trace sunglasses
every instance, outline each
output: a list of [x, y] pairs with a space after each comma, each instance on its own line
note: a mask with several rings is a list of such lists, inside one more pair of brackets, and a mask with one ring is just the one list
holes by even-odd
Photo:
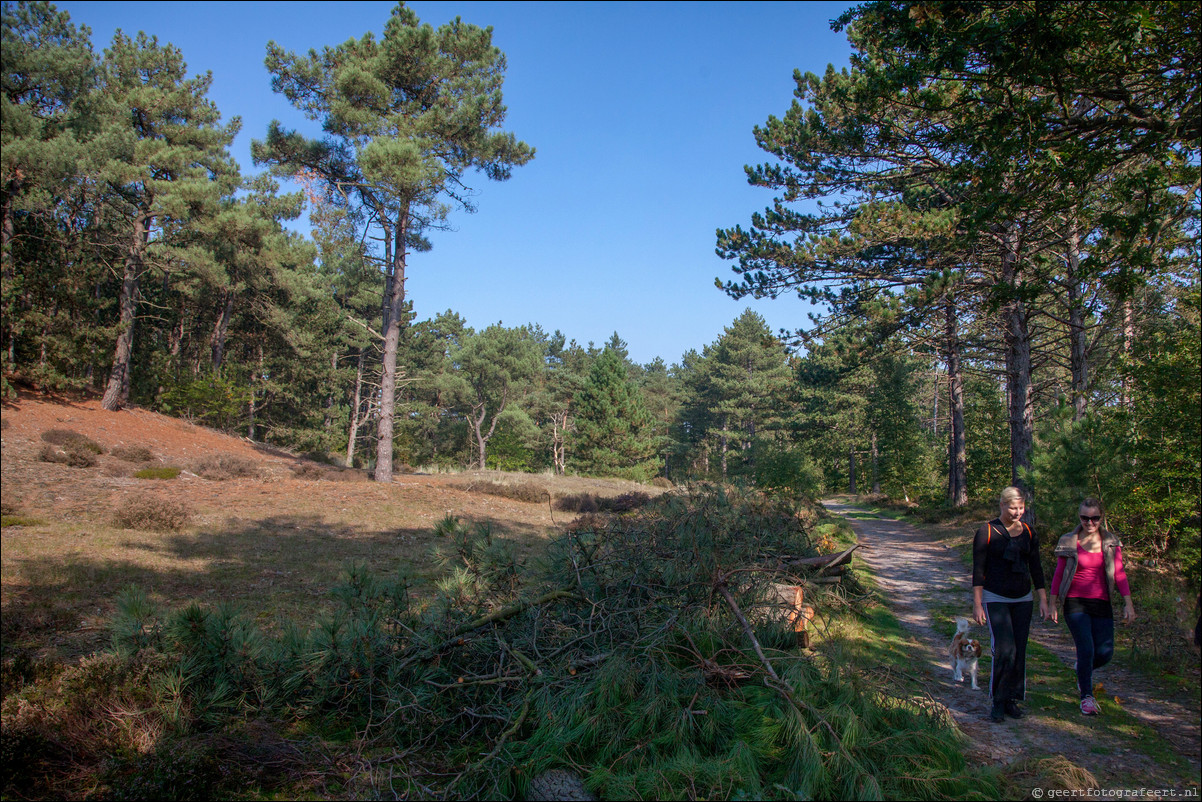
[[1102, 516], [1093, 516], [1079, 515], [1081, 522], [1097, 523], [1101, 521]]

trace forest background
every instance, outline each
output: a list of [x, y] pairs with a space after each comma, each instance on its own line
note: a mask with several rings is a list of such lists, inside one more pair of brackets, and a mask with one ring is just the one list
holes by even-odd
[[245, 175], [230, 153], [238, 122], [221, 120], [205, 76], [189, 77], [183, 52], [148, 35], [116, 35], [106, 49], [49, 4], [3, 5], [3, 252], [0, 342], [4, 386], [101, 392], [109, 409], [135, 404], [390, 477], [393, 471], [487, 468], [683, 481], [716, 479], [808, 493], [869, 490], [933, 507], [960, 508], [1014, 483], [1031, 490], [1044, 523], [1066, 525], [1083, 495], [1100, 495], [1134, 552], [1177, 564], [1198, 585], [1200, 467], [1198, 10], [1185, 3], [1051, 4], [869, 3], [836, 22], [852, 44], [850, 63], [821, 75], [797, 73], [795, 101], [753, 132], [767, 161], [746, 171], [769, 205], [745, 226], [719, 219], [716, 247], [737, 272], [721, 289], [738, 299], [798, 295], [819, 311], [806, 329], [776, 334], [753, 309], [676, 362], [635, 363], [617, 332], [602, 347], [538, 326], [471, 323], [453, 310], [418, 321], [406, 292], [407, 257], [427, 249], [454, 210], [471, 209], [478, 178], [504, 180], [535, 156], [534, 148], [504, 129], [504, 58], [486, 31], [464, 21], [433, 28], [399, 5], [381, 32], [305, 54], [269, 45], [267, 65], [274, 90], [318, 128], [253, 131], [255, 175]]

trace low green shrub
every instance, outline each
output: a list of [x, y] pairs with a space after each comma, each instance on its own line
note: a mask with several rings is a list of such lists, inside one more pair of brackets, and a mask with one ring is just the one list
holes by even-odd
[[194, 472], [203, 478], [216, 481], [238, 478], [257, 478], [259, 474], [258, 465], [253, 461], [244, 457], [226, 454], [222, 454], [201, 459], [194, 467]]
[[165, 480], [177, 478], [183, 469], [176, 467], [153, 467], [139, 470], [134, 474], [135, 478], [144, 479]]
[[185, 526], [190, 521], [192, 513], [188, 505], [166, 498], [140, 495], [126, 498], [114, 513], [113, 523], [120, 528], [148, 531], [177, 531]]
[[129, 462], [148, 462], [156, 458], [151, 450], [144, 446], [119, 446], [112, 449], [110, 453], [114, 457]]

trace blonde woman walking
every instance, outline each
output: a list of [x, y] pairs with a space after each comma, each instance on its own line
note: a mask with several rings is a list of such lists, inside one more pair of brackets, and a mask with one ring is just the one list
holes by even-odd
[[1049, 611], [1044, 575], [1039, 555], [1038, 538], [1034, 530], [1021, 519], [1025, 511], [1025, 496], [1020, 488], [1008, 487], [1001, 492], [999, 517], [979, 528], [975, 534], [973, 548], [973, 584], [974, 618], [979, 625], [989, 624], [992, 656], [990, 686], [992, 701], [991, 720], [1000, 723], [1008, 716], [1017, 719], [1024, 715], [1019, 703], [1025, 699], [1025, 668], [1026, 648], [1033, 612], [1032, 587], [1038, 595], [1041, 616], [1046, 619]]

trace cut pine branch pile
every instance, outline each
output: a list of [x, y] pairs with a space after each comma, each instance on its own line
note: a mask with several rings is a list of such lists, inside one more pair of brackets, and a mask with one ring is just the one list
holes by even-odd
[[[949, 797], [963, 791], [957, 776], [966, 769], [947, 728], [919, 706], [880, 705], [870, 688], [829, 660], [815, 660], [796, 648], [795, 625], [777, 587], [804, 588], [806, 621], [851, 614], [863, 590], [847, 567], [852, 551], [817, 556], [796, 509], [759, 495], [730, 493], [710, 488], [686, 495], [669, 494], [623, 516], [585, 516], [551, 543], [545, 560], [522, 569], [485, 528], [471, 532], [449, 517], [438, 529], [450, 544], [437, 597], [420, 605], [411, 599], [404, 576], [382, 581], [360, 566], [349, 566], [344, 583], [334, 591], [343, 611], [311, 629], [271, 641], [230, 611], [190, 607], [166, 618], [149, 611], [143, 597], [127, 599], [116, 641], [128, 652], [153, 648], [178, 658], [187, 708], [202, 726], [264, 713], [355, 722], [360, 738], [373, 745], [413, 756], [397, 782], [445, 798], [522, 798], [532, 779], [551, 769], [572, 769], [599, 798], [862, 797], [925, 795], [946, 785]], [[838, 585], [814, 584], [841, 571]]]

